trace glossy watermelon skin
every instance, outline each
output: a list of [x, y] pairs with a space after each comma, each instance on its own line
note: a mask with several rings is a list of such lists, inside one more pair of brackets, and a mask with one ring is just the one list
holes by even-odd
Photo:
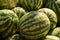
[[19, 5], [29, 11], [36, 10], [40, 8], [41, 8], [43, 1], [41, 0], [19, 0]]
[[24, 38], [29, 39], [33, 40], [38, 39], [45, 36], [48, 32], [50, 29], [50, 22], [48, 17], [42, 12], [37, 11], [33, 11], [31, 12], [30, 12], [24, 15], [19, 21], [19, 31], [20, 29], [19, 33], [20, 31], [21, 36], [26, 37]]
[[13, 8], [17, 6], [18, 0], [0, 0], [0, 9], [9, 9]]
[[9, 35], [14, 34], [16, 31], [16, 25], [18, 21], [18, 17], [17, 16], [13, 11], [6, 9], [2, 10], [0, 10], [0, 38], [4, 38], [8, 36]]
[[52, 9], [56, 14], [58, 18], [58, 22], [60, 22], [60, 0], [50, 0], [46, 3], [45, 7], [48, 8]]
[[60, 38], [60, 27], [58, 27], [52, 30], [47, 34], [51, 35], [56, 36]]
[[48, 8], [41, 8], [43, 9], [39, 9], [38, 11], [43, 12], [47, 15], [50, 21], [50, 29], [54, 29], [56, 27], [57, 21], [57, 17], [54, 11]]
[[19, 19], [24, 15], [26, 14], [25, 10], [23, 8], [19, 7], [14, 7], [16, 8], [12, 9], [16, 14], [17, 15]]
[[43, 39], [41, 40], [60, 40], [60, 38], [56, 37], [57, 36], [48, 35]]

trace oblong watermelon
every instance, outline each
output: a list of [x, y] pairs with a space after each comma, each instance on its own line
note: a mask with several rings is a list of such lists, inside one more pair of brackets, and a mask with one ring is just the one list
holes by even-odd
[[41, 0], [19, 0], [19, 5], [29, 11], [33, 10], [37, 10], [37, 9], [41, 8], [43, 1]]
[[2, 10], [0, 10], [0, 38], [2, 38], [7, 37], [7, 36], [15, 33], [16, 31], [16, 25], [18, 21], [18, 17], [17, 16], [13, 11], [6, 9]]
[[50, 29], [50, 23], [49, 19], [45, 13], [36, 11], [31, 11], [33, 12], [30, 12], [26, 14], [22, 17], [21, 18], [19, 21], [19, 28], [20, 32], [19, 30], [21, 36], [25, 37], [26, 39], [33, 40], [38, 39], [45, 36], [48, 32]]
[[0, 0], [0, 9], [4, 9], [9, 8], [9, 9], [13, 8], [17, 6], [18, 0]]

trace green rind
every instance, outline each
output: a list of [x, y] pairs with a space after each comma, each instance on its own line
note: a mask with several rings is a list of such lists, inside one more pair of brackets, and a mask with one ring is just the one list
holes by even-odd
[[2, 10], [0, 10], [0, 38], [3, 38], [8, 36], [9, 35], [14, 34], [17, 30], [16, 29], [16, 25], [18, 21], [18, 17], [17, 16], [13, 11], [6, 9]]
[[34, 39], [34, 40], [45, 36], [48, 32], [50, 29], [50, 23], [49, 19], [43, 12], [33, 11], [31, 12], [30, 12], [24, 15], [19, 21], [19, 30], [21, 31], [19, 31], [23, 37], [27, 38], [28, 39], [32, 39], [30, 40]]
[[59, 37], [60, 39], [60, 27], [58, 27], [52, 30], [47, 34], [52, 35]]
[[28, 10], [29, 11], [33, 10], [37, 10], [37, 9], [41, 8], [42, 4], [43, 1], [41, 0], [19, 0], [19, 5]]
[[[14, 7], [16, 8], [12, 9], [16, 14], [18, 17], [20, 21], [20, 18], [26, 14], [25, 10], [23, 8], [19, 7]], [[17, 26], [17, 31], [19, 31], [18, 28], [18, 23]]]
[[60, 40], [60, 38], [56, 37], [57, 36], [48, 35], [42, 40]]
[[9, 8], [9, 9], [13, 8], [17, 6], [18, 0], [0, 0], [0, 9], [4, 9]]
[[16, 14], [19, 18], [20, 19], [23, 15], [27, 14], [26, 13], [24, 9], [20, 7], [14, 7], [16, 8], [12, 9]]
[[43, 0], [42, 8], [45, 8], [46, 4], [49, 0]]
[[50, 0], [46, 3], [45, 7], [48, 8], [52, 9], [56, 14], [58, 19], [58, 23], [60, 23], [60, 0]]
[[49, 29], [54, 29], [56, 27], [57, 21], [57, 17], [54, 11], [50, 9], [46, 8], [43, 8], [38, 10], [38, 11], [44, 12], [48, 17], [50, 21], [51, 26], [50, 24], [50, 26], [51, 28]]

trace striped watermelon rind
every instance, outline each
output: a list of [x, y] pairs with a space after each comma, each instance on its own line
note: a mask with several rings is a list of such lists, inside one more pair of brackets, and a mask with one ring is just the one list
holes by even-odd
[[[19, 7], [15, 7], [15, 8], [11, 10], [15, 11], [13, 12], [16, 13], [17, 17], [18, 15], [19, 21], [20, 19], [20, 18], [26, 14], [25, 10], [23, 8]], [[19, 30], [18, 26], [20, 26], [18, 24], [20, 23], [17, 23], [17, 31], [19, 31], [18, 28]]]
[[47, 34], [51, 35], [56, 36], [60, 38], [60, 27], [56, 27], [56, 28], [52, 30]]
[[33, 39], [34, 40], [42, 37], [46, 35], [50, 29], [50, 23], [49, 18], [45, 15], [47, 14], [42, 13], [44, 12], [33, 11], [31, 12], [30, 12], [24, 15], [19, 21], [19, 30], [21, 31], [19, 31], [21, 35], [22, 36], [26, 38], [27, 39], [31, 39], [32, 40]]
[[12, 9], [16, 14], [19, 18], [20, 19], [23, 15], [27, 14], [26, 13], [24, 9], [20, 7], [14, 7], [16, 8]]
[[57, 15], [58, 23], [60, 23], [60, 0], [48, 0], [50, 1], [47, 0], [47, 2], [45, 6], [45, 8], [49, 8], [53, 10], [56, 14]]
[[19, 0], [19, 5], [29, 11], [33, 10], [37, 10], [37, 9], [41, 8], [43, 1], [41, 0]]
[[16, 25], [15, 25], [18, 21], [18, 17], [17, 16], [12, 10], [4, 9], [5, 10], [0, 10], [0, 38], [4, 38], [8, 36], [9, 35], [14, 34], [16, 31]]
[[51, 28], [49, 29], [54, 29], [56, 27], [57, 21], [57, 17], [54, 11], [48, 8], [43, 8], [38, 10], [38, 11], [44, 12], [48, 17], [50, 21], [51, 26], [50, 24], [50, 26]]

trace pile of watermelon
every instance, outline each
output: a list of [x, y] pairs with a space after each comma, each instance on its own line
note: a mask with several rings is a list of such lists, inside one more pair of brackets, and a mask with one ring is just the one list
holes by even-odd
[[60, 40], [60, 0], [0, 0], [0, 40]]

